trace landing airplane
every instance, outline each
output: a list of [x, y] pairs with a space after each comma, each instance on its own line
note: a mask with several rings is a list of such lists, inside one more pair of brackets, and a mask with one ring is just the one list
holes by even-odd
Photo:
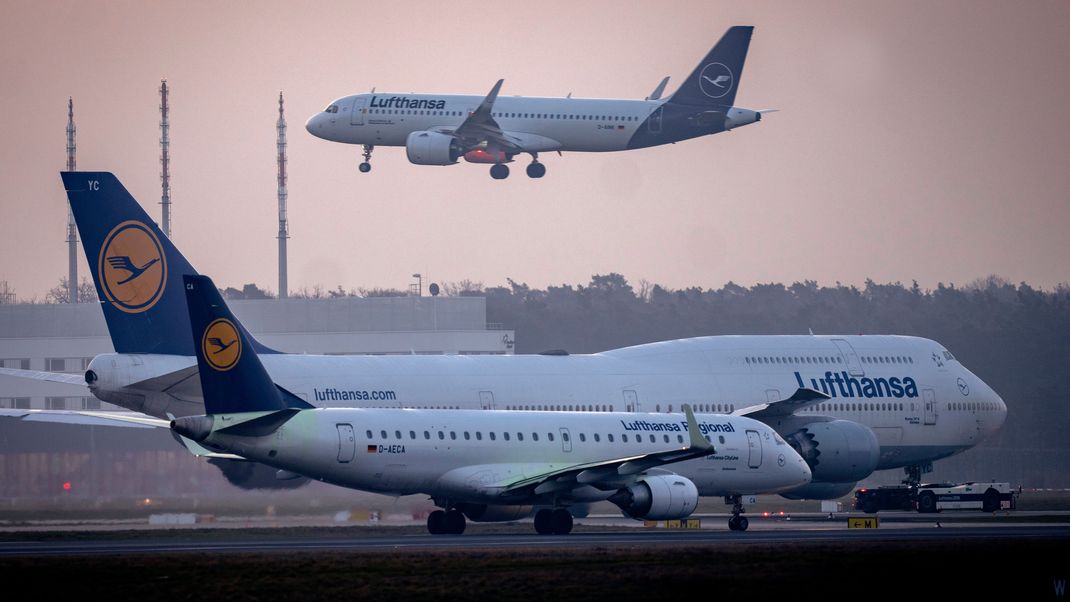
[[[932, 469], [932, 462], [968, 450], [999, 429], [1008, 411], [1002, 399], [939, 343], [915, 336], [711, 336], [653, 343], [585, 355], [448, 356], [323, 356], [279, 353], [257, 342], [236, 322], [247, 342], [216, 349], [220, 353], [256, 354], [273, 382], [304, 402], [317, 407], [361, 407], [633, 413], [620, 421], [625, 434], [658, 435], [651, 425], [687, 405], [702, 413], [728, 413], [761, 421], [771, 427], [809, 463], [813, 481], [781, 494], [790, 498], [836, 499], [876, 470], [904, 468], [911, 483]], [[61, 174], [92, 270], [115, 352], [94, 357], [83, 379], [74, 375], [0, 368], [0, 374], [87, 385], [98, 399], [156, 417], [198, 415], [206, 413], [196, 354], [201, 341], [191, 336], [181, 277], [197, 273], [113, 175], [105, 172], [66, 172]], [[149, 266], [134, 279], [108, 261], [115, 256], [128, 256], [134, 266]], [[210, 335], [225, 344], [238, 340], [227, 330]], [[733, 510], [742, 512], [741, 497], [732, 496]]]
[[759, 121], [764, 112], [733, 106], [754, 27], [737, 25], [727, 31], [675, 93], [665, 99], [661, 98], [667, 78], [645, 100], [526, 97], [498, 97], [504, 80], [499, 80], [485, 97], [436, 94], [372, 93], [347, 96], [336, 100], [306, 122], [306, 129], [313, 135], [329, 141], [363, 145], [364, 162], [358, 168], [365, 173], [371, 170], [370, 157], [375, 146], [405, 146], [409, 161], [418, 165], [452, 165], [462, 159], [474, 163], [491, 164], [490, 174], [495, 180], [509, 177], [509, 163], [523, 153], [533, 158], [526, 171], [530, 178], [542, 178], [547, 168], [539, 160], [539, 153], [570, 151], [587, 152], [621, 151], [656, 146], [727, 131]]
[[[684, 416], [664, 415], [644, 421], [656, 432], [628, 432], [635, 415], [622, 413], [504, 412], [313, 407], [272, 382], [246, 334], [208, 277], [183, 275], [193, 339], [203, 341], [195, 349], [206, 414], [175, 419], [169, 424], [174, 432], [217, 453], [231, 454], [285, 471], [355, 489], [398, 495], [425, 493], [442, 509], [430, 514], [427, 527], [432, 534], [464, 532], [466, 515], [476, 520], [513, 520], [530, 513], [533, 505], [544, 506], [534, 516], [538, 533], [568, 534], [573, 526], [569, 506], [607, 500], [619, 506], [625, 514], [637, 519], [681, 519], [692, 514], [700, 497], [789, 490], [810, 482], [810, 471], [805, 461], [766, 424], [744, 417], [708, 414], [697, 416], [685, 405]], [[232, 349], [217, 349], [208, 342], [222, 333], [237, 343]], [[746, 517], [732, 517], [732, 530], [746, 530]]]

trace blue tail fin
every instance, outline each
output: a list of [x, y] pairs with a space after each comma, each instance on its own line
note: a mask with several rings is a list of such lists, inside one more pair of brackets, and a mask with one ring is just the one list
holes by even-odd
[[668, 103], [698, 106], [716, 105], [728, 107], [733, 105], [742, 75], [744, 63], [753, 31], [753, 26], [734, 26], [729, 29], [670, 98]]
[[313, 407], [274, 384], [251, 346], [251, 339], [240, 327], [210, 278], [204, 276], [186, 275], [183, 280], [192, 339], [196, 341], [196, 353], [206, 414], [225, 414], [266, 411], [273, 412], [289, 409], [303, 409]]
[[[108, 172], [61, 172], [62, 178], [90, 267], [115, 351], [119, 353], [149, 353], [193, 356], [196, 345], [190, 335], [189, 317], [183, 292], [183, 276], [197, 273], [113, 174]], [[273, 352], [248, 336], [253, 350], [259, 353]]]

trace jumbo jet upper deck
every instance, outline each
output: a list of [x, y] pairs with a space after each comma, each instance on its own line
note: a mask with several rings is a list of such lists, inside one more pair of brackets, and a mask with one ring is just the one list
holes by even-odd
[[441, 94], [368, 93], [346, 96], [334, 101], [307, 121], [306, 128], [311, 134], [329, 141], [363, 145], [364, 162], [360, 164], [360, 172], [371, 171], [370, 157], [375, 146], [404, 146], [410, 162], [420, 165], [453, 165], [463, 158], [466, 162], [491, 164], [490, 176], [499, 180], [509, 176], [508, 164], [524, 153], [532, 159], [526, 170], [528, 177], [541, 178], [547, 171], [538, 154], [557, 151], [598, 152], [630, 150], [660, 145], [723, 132], [761, 120], [762, 112], [733, 106], [754, 27], [738, 26], [730, 28], [676, 91], [666, 99], [660, 98], [669, 78], [665, 78], [645, 100], [498, 96], [504, 80], [499, 80], [485, 97]]

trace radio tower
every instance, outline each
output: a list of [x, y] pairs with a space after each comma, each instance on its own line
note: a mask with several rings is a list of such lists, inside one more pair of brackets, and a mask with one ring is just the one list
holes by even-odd
[[277, 156], [278, 173], [277, 180], [278, 190], [277, 194], [278, 198], [279, 228], [278, 234], [279, 248], [279, 288], [278, 299], [284, 299], [288, 298], [287, 269], [287, 248], [288, 230], [287, 205], [286, 146], [286, 122], [284, 116], [284, 104], [283, 95], [280, 90], [278, 103], [279, 107], [279, 117], [277, 123]]
[[166, 79], [162, 79], [160, 88], [161, 104], [160, 103], [161, 119], [160, 125], [161, 131], [161, 136], [160, 140], [161, 148], [162, 222], [164, 235], [171, 239], [171, 218], [170, 211], [171, 201], [169, 163], [169, 117], [168, 88]]
[[[77, 249], [77, 229], [72, 210], [68, 205], [68, 215], [67, 238], [69, 259], [68, 274], [68, 302], [73, 303], [78, 303]], [[73, 99], [69, 96], [68, 109], [68, 121], [66, 129], [67, 142], [66, 146], [67, 152], [67, 171], [72, 172], [76, 170], [76, 150], [75, 137], [76, 129], [73, 119]]]

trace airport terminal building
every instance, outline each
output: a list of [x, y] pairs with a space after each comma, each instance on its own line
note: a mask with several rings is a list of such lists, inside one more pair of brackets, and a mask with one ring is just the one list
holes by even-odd
[[[318, 354], [513, 354], [514, 332], [486, 322], [486, 303], [484, 297], [433, 297], [405, 296], [395, 297], [262, 300], [230, 300], [228, 305], [251, 333], [265, 344], [284, 352]], [[103, 314], [98, 303], [75, 304], [0, 304], [0, 365], [10, 368], [81, 374], [95, 355], [113, 351]], [[0, 376], [0, 408], [21, 409], [121, 409], [88, 396], [88, 390], [68, 385]]]

